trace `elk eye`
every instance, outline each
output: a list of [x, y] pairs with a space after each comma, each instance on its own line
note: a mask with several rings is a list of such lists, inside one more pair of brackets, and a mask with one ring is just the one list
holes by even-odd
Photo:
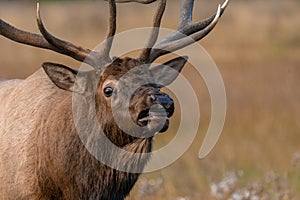
[[113, 88], [109, 86], [107, 87], [105, 87], [104, 90], [104, 95], [107, 97], [111, 97], [113, 93]]

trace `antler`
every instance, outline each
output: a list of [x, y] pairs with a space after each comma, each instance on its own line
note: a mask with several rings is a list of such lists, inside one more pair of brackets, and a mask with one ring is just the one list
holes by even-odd
[[[138, 57], [138, 59], [142, 61], [143, 62], [147, 62], [147, 61], [149, 58], [153, 47], [157, 41], [159, 33], [159, 29], [161, 24], [161, 22], [166, 6], [166, 4], [167, 0], [160, 0], [153, 22], [153, 28], [151, 32], [147, 42], [144, 49], [142, 51]], [[154, 2], [158, 0], [117, 0], [114, 2], [119, 3], [124, 3], [133, 2], [145, 4], [149, 4]], [[108, 0], [104, 0], [106, 1]]]
[[[145, 47], [142, 51], [138, 58], [142, 61], [146, 63], [151, 63], [159, 57], [166, 54], [170, 53], [185, 47], [200, 40], [213, 30], [213, 29], [222, 15], [230, 0], [226, 0], [223, 4], [218, 6], [217, 12], [212, 16], [206, 20], [194, 23], [192, 20], [193, 16], [194, 0], [182, 0], [181, 14], [179, 26], [178, 26], [177, 30], [165, 38], [158, 42], [157, 41], [160, 26], [162, 17], [165, 10], [166, 0], [161, 0], [157, 10], [156, 14], [154, 18], [154, 25], [147, 43]], [[148, 4], [153, 2], [157, 0], [116, 0], [117, 3], [137, 2], [139, 3]]]
[[110, 0], [109, 3], [110, 16], [109, 19], [109, 27], [107, 32], [106, 39], [102, 45], [100, 49], [100, 53], [101, 62], [103, 62], [103, 65], [112, 61], [109, 54], [112, 46], [113, 41], [116, 31], [116, 22], [117, 24], [116, 17], [117, 17], [116, 4], [115, 0]]
[[110, 11], [109, 26], [108, 32], [104, 44], [99, 52], [94, 51], [77, 46], [67, 41], [65, 41], [54, 36], [48, 32], [43, 23], [40, 14], [39, 2], [37, 5], [37, 21], [38, 27], [42, 35], [29, 32], [18, 29], [12, 26], [4, 21], [0, 19], [0, 35], [17, 42], [33, 46], [50, 50], [73, 58], [81, 62], [85, 62], [95, 68], [99, 68], [105, 64], [111, 62], [109, 55], [116, 29], [116, 5], [115, 0], [109, 0]]
[[135, 2], [145, 4], [149, 4], [154, 2], [157, 0], [116, 0], [116, 3], [122, 3]]
[[[116, 30], [116, 3], [121, 3], [134, 2], [148, 4], [157, 1], [155, 0], [108, 0], [110, 9], [109, 26], [106, 38], [101, 47], [99, 52], [77, 46], [67, 41], [62, 40], [49, 33], [43, 24], [40, 14], [39, 4], [37, 4], [37, 21], [39, 29], [42, 35], [28, 32], [15, 28], [4, 21], [0, 19], [0, 35], [17, 42], [54, 51], [61, 54], [69, 56], [79, 61], [87, 63], [96, 69], [112, 61], [109, 55]], [[158, 42], [157, 41], [162, 18], [166, 5], [166, 0], [160, 0], [156, 14], [155, 13], [153, 28], [149, 37], [147, 44], [138, 57], [142, 61], [146, 63], [151, 63], [159, 57], [187, 46], [195, 42], [200, 40], [204, 37], [214, 28], [228, 4], [229, 0], [225, 0], [223, 4], [219, 6], [217, 12], [209, 18], [203, 21], [193, 23], [192, 19], [193, 13], [194, 0], [182, 0], [181, 16], [179, 25], [176, 31], [165, 38]]]
[[[162, 17], [166, 7], [166, 1], [168, 0], [161, 0], [155, 15], [154, 19], [153, 28], [151, 32], [147, 43], [145, 47], [141, 53], [138, 58], [142, 61], [145, 62], [147, 61], [150, 55], [151, 51], [153, 47], [157, 41], [159, 33], [159, 28], [161, 24]], [[148, 2], [150, 1], [145, 1]]]
[[[40, 10], [39, 3], [37, 3], [37, 11], [36, 15], [38, 27], [43, 37], [51, 48], [51, 50], [53, 50], [59, 53], [70, 56], [71, 57], [82, 62], [86, 62], [91, 65], [95, 66], [97, 62], [95, 58], [91, 55], [92, 51], [88, 49], [85, 49], [79, 46], [77, 46], [69, 42], [59, 39], [52, 35], [48, 32], [43, 24], [40, 14]], [[44, 48], [41, 46], [37, 46], [42, 48]], [[29, 40], [31, 38], [31, 34], [30, 36]]]
[[180, 23], [176, 31], [171, 34], [154, 45], [151, 51], [148, 61], [150, 63], [157, 59], [157, 58], [161, 56], [180, 49], [185, 47], [191, 44], [204, 38], [207, 34], [211, 32], [217, 23], [223, 13], [229, 2], [229, 0], [225, 0], [223, 4], [218, 6], [218, 10], [214, 15], [207, 19], [199, 22], [193, 23], [192, 19], [193, 13], [194, 0], [182, 0], [181, 14]]
[[[32, 46], [46, 49], [54, 51], [71, 57], [77, 60], [82, 62], [84, 61], [91, 65], [95, 64], [94, 63], [93, 59], [89, 57], [89, 59], [85, 60], [89, 54], [91, 50], [86, 50], [81, 48], [74, 45], [72, 49], [78, 51], [78, 53], [72, 52], [71, 53], [71, 49], [62, 49], [52, 45], [42, 36], [38, 34], [32, 33], [18, 29], [12, 26], [4, 21], [0, 19], [0, 34], [5, 37], [14, 41]], [[67, 43], [68, 42], [62, 41], [63, 42]]]

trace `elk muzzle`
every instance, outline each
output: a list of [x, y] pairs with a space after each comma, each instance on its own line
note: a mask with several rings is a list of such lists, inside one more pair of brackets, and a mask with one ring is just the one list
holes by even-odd
[[168, 129], [169, 125], [169, 117], [173, 116], [174, 110], [174, 102], [172, 98], [168, 95], [164, 93], [160, 92], [155, 92], [157, 93], [152, 93], [148, 95], [147, 96], [146, 103], [146, 107], [141, 110], [138, 115], [137, 119], [137, 123], [138, 125], [143, 127], [147, 126], [149, 130], [156, 132], [164, 132]]

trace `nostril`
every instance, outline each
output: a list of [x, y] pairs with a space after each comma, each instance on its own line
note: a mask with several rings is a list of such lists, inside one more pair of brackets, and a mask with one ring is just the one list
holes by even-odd
[[149, 98], [148, 96], [150, 102], [156, 104], [158, 104], [162, 106], [167, 109], [171, 108], [173, 106], [174, 102], [170, 96], [168, 95], [155, 94], [151, 94], [150, 96], [149, 94]]
[[174, 103], [174, 101], [170, 98], [169, 97], [168, 102], [165, 106], [168, 110]]
[[158, 96], [157, 99], [157, 103], [161, 105], [166, 108], [168, 108], [173, 104], [173, 100], [167, 95], [160, 95], [162, 96]]

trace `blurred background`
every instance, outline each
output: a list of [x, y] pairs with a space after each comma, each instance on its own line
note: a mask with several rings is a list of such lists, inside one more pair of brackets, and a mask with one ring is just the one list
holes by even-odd
[[[128, 199], [132, 200], [165, 199], [171, 200], [228, 199], [240, 200], [273, 199], [283, 200], [292, 199], [300, 199], [300, 105], [300, 35], [299, 31], [300, 19], [300, 0], [294, 0], [250, 0], [232, 0], [216, 28], [200, 43], [207, 51], [216, 63], [223, 77], [228, 99], [227, 117], [221, 137], [213, 151], [203, 160], [198, 159], [198, 152], [209, 124], [210, 114], [210, 99], [204, 82], [195, 84], [201, 108], [201, 118], [199, 132], [196, 139], [186, 153], [172, 165], [162, 170], [142, 175]], [[59, 37], [88, 48], [93, 48], [105, 37], [108, 13], [107, 3], [103, 1], [81, 1], [41, 1], [41, 9], [44, 22], [50, 32]], [[41, 67], [41, 63], [48, 61], [57, 62], [77, 69], [81, 63], [55, 53], [15, 43], [0, 36], [0, 78], [25, 78]], [[35, 22], [36, 1], [0, 1], [0, 18], [22, 29], [34, 32], [38, 32]], [[118, 6], [118, 32], [141, 27], [150, 26], [157, 5], [123, 4]], [[198, 20], [206, 18], [214, 13], [221, 0], [196, 0], [194, 19]], [[161, 27], [175, 29], [178, 23], [180, 0], [169, 0], [168, 7]], [[171, 122], [172, 126], [168, 132], [155, 138], [155, 148], [162, 146], [173, 138], [180, 113], [176, 113]], [[194, 72], [188, 66], [183, 72], [187, 77]]]

